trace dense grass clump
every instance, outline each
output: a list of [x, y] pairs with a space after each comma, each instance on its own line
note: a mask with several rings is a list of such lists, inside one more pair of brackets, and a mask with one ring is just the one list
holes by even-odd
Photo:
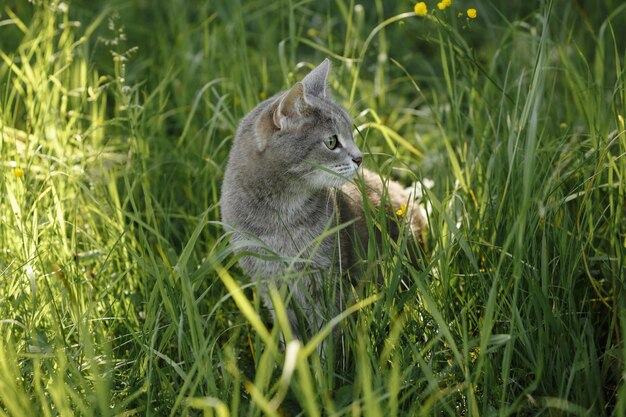
[[[626, 75], [626, 6], [620, 1], [454, 1], [442, 11], [430, 0], [426, 16], [416, 16], [411, 2], [207, 1], [121, 1], [105, 2], [41, 0], [3, 3], [0, 9], [0, 416], [79, 415], [91, 416], [194, 415], [626, 416], [625, 360], [626, 306]], [[366, 166], [408, 185], [416, 181], [435, 185], [425, 191], [424, 202], [429, 208], [429, 250], [416, 265], [409, 260], [406, 240], [385, 242], [381, 251], [369, 250], [367, 261], [386, 285], [374, 288], [309, 341], [281, 340], [283, 296], [275, 294], [279, 321], [273, 327], [251, 281], [241, 273], [219, 220], [219, 199], [222, 174], [238, 120], [263, 99], [295, 82], [327, 56], [333, 60], [332, 90], [354, 117], [357, 145], [366, 152]], [[336, 326], [344, 336], [341, 345], [322, 359], [317, 348]], [[468, 18], [467, 8], [477, 9], [476, 19]]]

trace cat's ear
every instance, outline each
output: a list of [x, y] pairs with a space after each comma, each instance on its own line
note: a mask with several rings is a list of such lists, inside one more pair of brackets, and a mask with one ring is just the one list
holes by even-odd
[[330, 71], [330, 61], [326, 58], [323, 62], [313, 69], [302, 81], [303, 85], [304, 85], [306, 94], [317, 97], [326, 97], [326, 93], [328, 80], [328, 76]]
[[303, 104], [304, 88], [302, 83], [298, 82], [282, 96], [273, 113], [273, 120], [276, 128], [283, 129], [291, 121], [301, 115], [301, 108]]

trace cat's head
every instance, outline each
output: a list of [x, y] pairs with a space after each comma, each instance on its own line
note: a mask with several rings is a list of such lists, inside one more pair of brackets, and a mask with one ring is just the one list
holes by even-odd
[[303, 79], [288, 90], [270, 100], [267, 108], [259, 114], [254, 125], [254, 134], [257, 153], [264, 162], [273, 164], [274, 168], [280, 167], [280, 175], [285, 175], [293, 185], [310, 188], [324, 188], [340, 186], [346, 180], [354, 177], [362, 160], [362, 154], [354, 142], [352, 132], [352, 121], [346, 110], [334, 101], [327, 90], [327, 81], [331, 63], [326, 59]]

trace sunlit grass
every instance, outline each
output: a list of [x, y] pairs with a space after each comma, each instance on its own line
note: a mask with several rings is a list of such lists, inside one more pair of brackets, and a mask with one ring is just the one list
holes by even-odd
[[[429, 1], [427, 16], [415, 16], [413, 3], [373, 1], [363, 5], [340, 1], [328, 3], [276, 1], [225, 2], [113, 3], [101, 10], [89, 2], [20, 4], [0, 10], [0, 415], [338, 415], [391, 416], [626, 415], [624, 265], [626, 246], [626, 155], [623, 21], [626, 6], [615, 0], [601, 5], [457, 2], [442, 10]], [[265, 97], [290, 85], [326, 56], [333, 58], [332, 90], [354, 117], [357, 144], [367, 152], [366, 166], [409, 185], [426, 178], [435, 182], [424, 198], [430, 206], [428, 252], [411, 263], [412, 244], [404, 238], [367, 251], [365, 281], [384, 281], [384, 288], [363, 284], [356, 301], [309, 340], [292, 340], [284, 313], [287, 293], [273, 293], [277, 321], [273, 326], [249, 279], [242, 274], [219, 219], [219, 195], [225, 161], [239, 119]], [[384, 213], [371, 212], [370, 227], [384, 227]], [[466, 17], [469, 8], [477, 9], [476, 19]]]

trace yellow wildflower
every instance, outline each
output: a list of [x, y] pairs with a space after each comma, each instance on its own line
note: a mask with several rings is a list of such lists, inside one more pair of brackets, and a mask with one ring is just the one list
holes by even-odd
[[443, 0], [436, 4], [439, 10], [443, 10], [451, 6], [451, 0]]
[[426, 15], [428, 12], [427, 6], [425, 2], [419, 2], [415, 4], [414, 9], [415, 14], [422, 16]]
[[13, 169], [13, 172], [14, 176], [20, 178], [24, 176], [24, 170], [21, 168], [17, 167]]
[[471, 19], [475, 19], [477, 16], [477, 10], [473, 8], [469, 8], [468, 10], [467, 8], [467, 16]]
[[406, 214], [407, 208], [406, 204], [401, 204], [401, 207], [396, 211], [396, 215], [401, 218], [405, 218], [404, 217]]

